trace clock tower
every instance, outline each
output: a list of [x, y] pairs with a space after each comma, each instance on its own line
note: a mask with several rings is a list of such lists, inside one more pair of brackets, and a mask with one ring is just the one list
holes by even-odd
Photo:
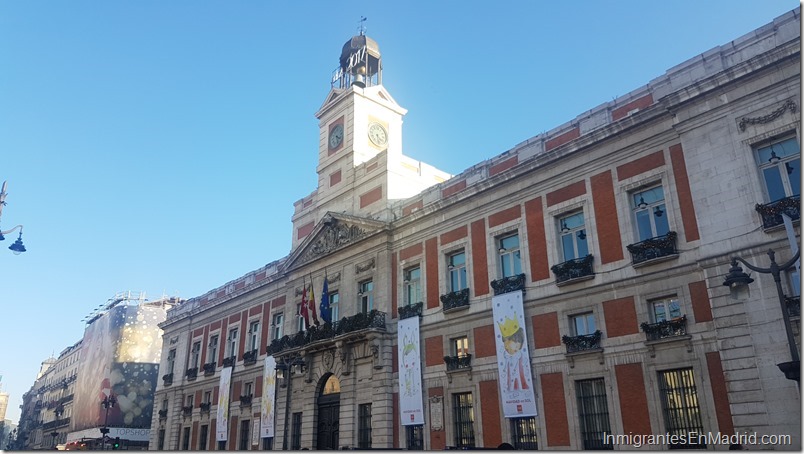
[[297, 246], [327, 212], [340, 213], [383, 221], [391, 221], [393, 201], [412, 197], [428, 187], [447, 179], [452, 176], [402, 154], [402, 122], [407, 110], [398, 104], [383, 85], [382, 57], [377, 42], [362, 33], [347, 40], [342, 48], [338, 66], [332, 73], [330, 90], [315, 116], [319, 120], [318, 187], [313, 193], [296, 203], [293, 218], [294, 229], [293, 248]]

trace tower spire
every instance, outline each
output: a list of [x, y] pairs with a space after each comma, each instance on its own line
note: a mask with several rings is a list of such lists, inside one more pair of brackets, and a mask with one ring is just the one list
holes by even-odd
[[358, 28], [359, 36], [364, 36], [366, 31], [365, 23], [367, 19], [366, 17], [361, 15], [361, 19], [360, 19]]

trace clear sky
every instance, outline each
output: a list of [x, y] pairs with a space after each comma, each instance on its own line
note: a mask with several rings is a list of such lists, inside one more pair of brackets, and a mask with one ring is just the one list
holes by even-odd
[[0, 182], [8, 180], [8, 196], [0, 220], [0, 231], [23, 223], [27, 252], [16, 257], [7, 248], [18, 236], [12, 233], [0, 246], [0, 307], [2, 311], [0, 366], [3, 390], [12, 394], [7, 417], [17, 421], [23, 393], [32, 385], [42, 360], [83, 338], [83, 317], [120, 291], [144, 291], [152, 300], [164, 295], [192, 298], [290, 253], [292, 203], [310, 194], [316, 187], [318, 128], [314, 114], [324, 101], [343, 44], [356, 33], [360, 16], [367, 16], [367, 34], [378, 42], [383, 56], [385, 87], [408, 112], [404, 126], [403, 153], [455, 174], [645, 84], [677, 64], [744, 35], [800, 5], [793, 0], [589, 1], [407, 1], [401, 2], [245, 1], [25, 1], [0, 1]]

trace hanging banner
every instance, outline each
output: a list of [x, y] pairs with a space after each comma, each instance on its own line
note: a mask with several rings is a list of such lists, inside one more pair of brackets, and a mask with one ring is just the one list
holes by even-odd
[[266, 356], [264, 364], [263, 381], [263, 392], [261, 400], [260, 437], [265, 438], [269, 438], [274, 437], [276, 382], [276, 362], [274, 356]]
[[499, 373], [499, 383], [502, 399], [503, 412], [506, 418], [537, 416], [537, 408], [534, 395], [527, 339], [525, 328], [522, 294], [521, 290], [492, 297], [492, 302], [495, 336]]
[[422, 394], [422, 383], [419, 324], [419, 317], [412, 317], [398, 321], [398, 354], [400, 418], [403, 425], [419, 425], [424, 424], [424, 412]]
[[228, 434], [228, 421], [229, 399], [232, 367], [226, 367], [221, 370], [221, 374], [219, 386], [219, 394], [216, 418], [216, 441], [226, 441]]

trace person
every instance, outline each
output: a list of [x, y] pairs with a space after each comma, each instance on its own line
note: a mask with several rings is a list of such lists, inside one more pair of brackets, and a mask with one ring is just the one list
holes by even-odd
[[506, 324], [500, 324], [500, 328], [505, 354], [505, 366], [503, 372], [506, 392], [510, 392], [529, 389], [528, 382], [526, 377], [528, 372], [526, 368], [525, 353], [522, 349], [525, 335], [517, 320], [506, 319]]
[[496, 448], [499, 450], [515, 450], [515, 447], [509, 443], [507, 442], [503, 442]]

